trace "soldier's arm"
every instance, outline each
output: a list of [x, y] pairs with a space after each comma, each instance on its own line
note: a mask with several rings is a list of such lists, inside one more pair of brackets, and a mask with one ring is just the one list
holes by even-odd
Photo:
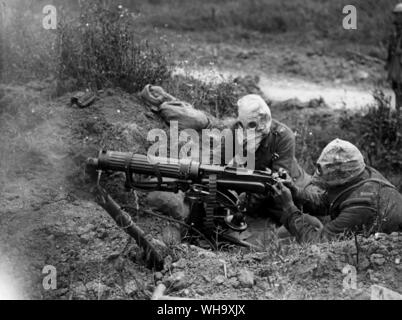
[[328, 210], [329, 204], [327, 197], [327, 193], [321, 188], [313, 184], [308, 184], [304, 189], [298, 188], [294, 186], [292, 194], [295, 202], [299, 207], [303, 206], [303, 211], [312, 215], [317, 216], [324, 216], [328, 214]]
[[347, 201], [346, 201], [341, 209], [341, 211], [337, 218], [328, 223], [321, 229], [317, 230], [315, 226], [310, 224], [308, 220], [304, 219], [300, 211], [295, 207], [288, 208], [286, 212], [282, 217], [281, 221], [293, 236], [294, 235], [299, 242], [318, 242], [327, 241], [338, 237], [346, 232], [362, 229], [364, 225], [368, 226], [373, 223], [373, 219], [376, 211], [370, 203], [370, 199], [356, 199]]

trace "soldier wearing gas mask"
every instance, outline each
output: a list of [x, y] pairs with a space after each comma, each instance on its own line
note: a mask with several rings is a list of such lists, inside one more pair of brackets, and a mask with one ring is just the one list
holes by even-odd
[[[317, 193], [312, 189], [299, 189], [289, 178], [273, 186], [274, 198], [278, 205], [284, 209], [281, 221], [290, 233], [300, 242], [318, 242], [334, 240], [341, 236], [347, 235], [351, 233], [362, 233], [367, 235], [379, 232], [389, 233], [402, 231], [402, 196], [398, 191], [381, 173], [365, 164], [364, 158], [359, 149], [348, 141], [335, 139], [324, 148], [317, 162], [317, 168], [312, 180], [312, 185], [319, 185], [324, 192]], [[311, 215], [302, 213], [294, 204], [303, 205]], [[321, 223], [316, 217], [325, 216], [329, 218], [325, 223]]]
[[[290, 128], [276, 120], [272, 119], [271, 112], [266, 102], [259, 95], [251, 94], [243, 97], [237, 102], [238, 110], [238, 117], [233, 129], [237, 130], [242, 129], [244, 132], [245, 140], [244, 147], [250, 150], [255, 150], [255, 162], [254, 169], [257, 170], [278, 172], [284, 170], [289, 174], [293, 181], [299, 188], [303, 188], [310, 183], [311, 177], [299, 165], [295, 157], [295, 136]], [[242, 194], [240, 197], [241, 204], [250, 215], [257, 215], [270, 218], [275, 222], [280, 224], [281, 208], [277, 206], [271, 197], [265, 197], [253, 194]], [[255, 133], [251, 139], [247, 139], [247, 130], [254, 129]], [[245, 166], [245, 163], [239, 163], [235, 157], [232, 164], [239, 166]]]

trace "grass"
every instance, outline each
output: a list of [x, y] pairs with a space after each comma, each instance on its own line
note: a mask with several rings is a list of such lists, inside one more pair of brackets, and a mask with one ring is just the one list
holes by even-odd
[[169, 93], [178, 98], [193, 104], [195, 108], [203, 110], [218, 118], [234, 116], [236, 109], [236, 104], [237, 100], [240, 96], [236, 83], [229, 79], [218, 83], [206, 82], [196, 79], [188, 75], [177, 75], [165, 82], [164, 86]]
[[91, 0], [83, 3], [78, 20], [71, 22], [62, 22], [58, 29], [58, 39], [60, 43], [60, 56], [58, 77], [61, 82], [72, 78], [77, 88], [82, 87], [92, 87], [96, 89], [118, 86], [129, 92], [135, 92], [141, 90], [147, 83], [158, 84], [170, 76], [169, 64], [164, 54], [157, 48], [142, 40], [137, 38], [133, 30], [131, 15], [126, 8], [110, 7]]
[[340, 119], [339, 128], [342, 131], [347, 132], [349, 139], [356, 144], [365, 156], [366, 162], [386, 175], [391, 181], [395, 185], [402, 191], [402, 155], [400, 151], [402, 148], [402, 129], [395, 110], [391, 108], [390, 98], [386, 97], [382, 91], [375, 91], [373, 95], [375, 103], [367, 107], [358, 113], [345, 112]]
[[93, 0], [83, 1], [77, 13], [59, 6], [58, 17], [58, 26], [56, 30], [46, 30], [42, 27], [41, 8], [34, 9], [27, 3], [19, 0], [15, 3], [7, 2], [7, 9], [6, 16], [3, 22], [5, 27], [1, 34], [2, 62], [0, 66], [3, 81], [25, 83], [29, 81], [50, 78], [58, 82], [57, 94], [86, 88], [99, 89], [110, 87], [120, 87], [129, 92], [135, 92], [141, 89], [148, 83], [159, 84], [170, 76], [170, 65], [168, 55], [138, 36], [134, 30], [132, 15], [127, 9], [107, 5], [102, 2]]

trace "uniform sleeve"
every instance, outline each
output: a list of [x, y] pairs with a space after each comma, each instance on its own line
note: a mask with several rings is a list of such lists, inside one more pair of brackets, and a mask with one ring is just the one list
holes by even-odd
[[290, 208], [282, 217], [282, 222], [292, 235], [296, 237], [299, 242], [321, 242], [333, 239], [347, 232], [361, 230], [363, 226], [372, 224], [376, 211], [369, 202], [369, 199], [357, 199], [355, 200], [349, 200], [349, 202], [340, 207], [341, 211], [339, 215], [335, 219], [324, 225], [322, 229], [317, 230], [317, 228], [304, 219], [300, 211], [295, 207]]
[[277, 159], [273, 161], [272, 168], [274, 171], [278, 171], [281, 167], [290, 173], [292, 173], [293, 165], [295, 157], [295, 138], [292, 132], [287, 130], [279, 134], [276, 138], [277, 140], [277, 144], [275, 152], [277, 153], [278, 157]]
[[329, 202], [327, 198], [327, 194], [324, 190], [317, 186], [313, 184], [309, 184], [303, 189], [298, 188], [296, 193], [294, 196], [295, 201], [299, 207], [303, 207], [303, 211], [308, 213], [314, 216], [323, 216], [328, 215]]

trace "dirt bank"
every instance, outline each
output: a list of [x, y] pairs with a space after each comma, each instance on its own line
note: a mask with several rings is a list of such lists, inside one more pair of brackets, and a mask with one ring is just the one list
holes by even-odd
[[[145, 107], [139, 107], [138, 100], [120, 92], [109, 91], [102, 93], [97, 103], [89, 111], [69, 106], [69, 95], [53, 101], [47, 100], [40, 91], [24, 87], [2, 87], [2, 134], [1, 153], [2, 157], [1, 176], [1, 206], [0, 223], [1, 251], [6, 263], [4, 273], [13, 272], [10, 282], [19, 282], [21, 289], [15, 295], [27, 298], [74, 298], [78, 296], [90, 298], [125, 297], [124, 287], [116, 293], [113, 288], [121, 287], [120, 276], [124, 274], [122, 267], [115, 268], [115, 264], [124, 248], [127, 241], [125, 234], [117, 229], [101, 208], [95, 205], [84, 176], [83, 163], [88, 156], [95, 156], [101, 147], [119, 149], [131, 147], [133, 151], [143, 151], [144, 145], [141, 136], [160, 121], [148, 119]], [[55, 266], [58, 273], [58, 291], [45, 291], [42, 285], [42, 269], [47, 265]], [[97, 284], [82, 291], [83, 285], [98, 280], [110, 286], [100, 297]], [[130, 270], [136, 275], [130, 281], [150, 272], [138, 265]], [[137, 290], [129, 291], [139, 298], [147, 298], [141, 288], [143, 296]], [[140, 282], [145, 284], [153, 278], [147, 276]], [[130, 259], [124, 259], [122, 265], [130, 265]], [[91, 296], [93, 290], [98, 294]]]

